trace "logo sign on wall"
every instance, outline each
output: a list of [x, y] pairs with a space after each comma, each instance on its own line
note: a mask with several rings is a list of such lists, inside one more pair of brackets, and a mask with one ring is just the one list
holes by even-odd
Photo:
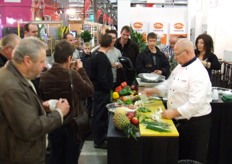
[[146, 37], [148, 24], [147, 22], [139, 21], [133, 21], [135, 22], [131, 22], [131, 26], [133, 30], [138, 32], [144, 35], [143, 36], [143, 37], [146, 41]]
[[175, 23], [170, 23], [170, 34], [186, 34], [186, 28], [185, 23], [181, 22], [173, 22]]
[[136, 31], [140, 33], [146, 33], [147, 31], [147, 22], [135, 21], [136, 22], [131, 22], [131, 25], [134, 31]]
[[167, 44], [167, 40], [168, 28], [168, 24], [164, 22], [160, 22], [161, 21], [157, 22], [150, 22], [149, 25], [149, 31], [152, 32], [156, 33], [158, 35], [158, 39], [160, 39], [160, 44]]
[[173, 22], [175, 23], [170, 23], [170, 36], [177, 35], [175, 36], [180, 36], [187, 37], [186, 27], [185, 23], [181, 22]]

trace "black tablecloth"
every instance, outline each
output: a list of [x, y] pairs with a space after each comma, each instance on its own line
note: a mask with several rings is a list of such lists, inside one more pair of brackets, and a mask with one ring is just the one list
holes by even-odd
[[178, 158], [178, 137], [139, 137], [136, 141], [132, 138], [128, 139], [122, 132], [116, 129], [115, 128], [112, 122], [112, 120], [113, 114], [110, 114], [109, 120], [109, 124], [107, 137], [108, 143], [108, 164], [177, 164]]
[[212, 109], [212, 123], [210, 137], [209, 145], [208, 158], [208, 164], [227, 164], [232, 163], [231, 161], [232, 151], [232, 103], [213, 102], [211, 103]]

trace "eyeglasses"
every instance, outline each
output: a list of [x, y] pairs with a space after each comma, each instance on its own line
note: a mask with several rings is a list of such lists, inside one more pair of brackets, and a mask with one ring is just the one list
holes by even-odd
[[184, 50], [179, 53], [174, 53], [175, 56], [179, 56], [180, 55], [185, 51], [187, 50]]

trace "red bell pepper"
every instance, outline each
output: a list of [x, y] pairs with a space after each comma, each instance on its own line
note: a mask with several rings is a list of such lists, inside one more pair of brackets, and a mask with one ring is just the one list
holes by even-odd
[[123, 88], [127, 86], [127, 81], [126, 83], [125, 81], [121, 83], [121, 87]]
[[119, 92], [123, 89], [121, 88], [123, 87], [119, 86], [115, 88], [115, 92]]

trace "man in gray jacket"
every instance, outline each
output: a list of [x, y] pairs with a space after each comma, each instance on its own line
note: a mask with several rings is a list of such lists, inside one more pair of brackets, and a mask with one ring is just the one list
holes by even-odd
[[31, 80], [37, 77], [43, 69], [45, 65], [46, 51], [47, 46], [38, 39], [29, 37], [24, 39], [15, 47], [12, 59], [6, 63], [5, 67], [0, 69], [0, 135], [1, 133], [0, 142], [0, 163], [15, 164], [40, 164], [45, 163], [46, 137], [47, 133], [61, 126], [63, 121], [63, 117], [69, 112], [69, 105], [66, 99], [59, 99], [56, 105], [56, 109], [53, 111], [46, 114], [45, 109], [49, 108], [48, 102], [46, 101], [42, 103], [38, 97]]

